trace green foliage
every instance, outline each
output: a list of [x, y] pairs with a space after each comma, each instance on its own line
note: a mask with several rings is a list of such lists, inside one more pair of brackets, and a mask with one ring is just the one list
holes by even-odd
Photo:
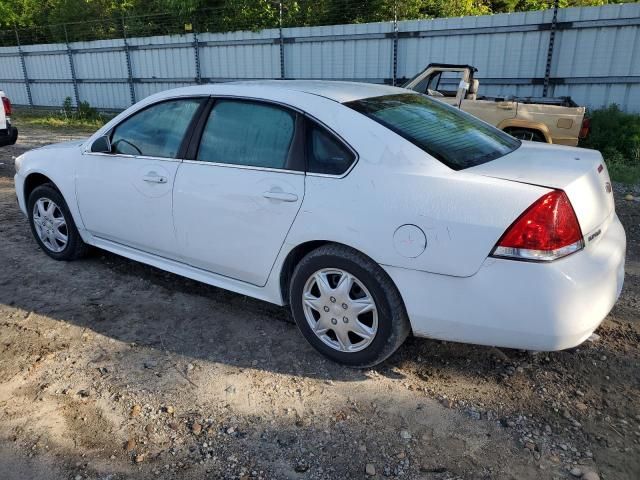
[[80, 130], [93, 131], [105, 124], [112, 116], [101, 114], [87, 102], [81, 102], [75, 109], [71, 97], [66, 97], [63, 103], [61, 110], [56, 112], [48, 111], [41, 111], [21, 109], [17, 109], [13, 116], [16, 124], [42, 126], [57, 129], [66, 129], [70, 128]]
[[76, 111], [76, 118], [80, 120], [91, 121], [102, 121], [103, 119], [102, 115], [93, 107], [86, 101], [82, 101], [84, 102], [80, 102]]
[[89, 103], [85, 101], [81, 102], [75, 110], [73, 106], [71, 97], [66, 97], [63, 103], [61, 115], [67, 119], [92, 122], [100, 121], [104, 120], [102, 114], [92, 107], [91, 107]]
[[613, 104], [608, 107], [588, 112], [588, 115], [591, 119], [591, 131], [588, 137], [580, 142], [580, 146], [600, 150], [607, 164], [611, 177], [615, 180], [627, 183], [634, 183], [640, 181], [640, 115], [622, 112], [617, 105]]
[[[14, 37], [13, 27], [28, 28], [24, 33], [27, 42], [64, 41], [67, 36], [71, 40], [81, 40], [89, 38], [114, 38], [122, 36], [124, 17], [129, 35], [183, 33], [185, 24], [193, 23], [197, 31], [212, 31], [255, 30], [278, 27], [280, 18], [279, 2], [275, 0], [0, 0], [0, 38], [6, 44]], [[392, 20], [396, 14], [398, 19], [411, 19], [485, 14], [553, 8], [554, 0], [292, 0], [283, 0], [283, 26], [323, 25]], [[618, 3], [631, 0], [560, 0], [561, 7]]]
[[63, 103], [63, 112], [65, 116], [65, 117], [69, 118], [72, 116], [73, 112], [72, 101], [71, 97], [66, 97]]

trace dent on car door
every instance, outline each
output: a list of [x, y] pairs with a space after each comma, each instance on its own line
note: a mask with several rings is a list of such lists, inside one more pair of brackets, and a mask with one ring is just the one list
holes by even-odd
[[271, 269], [302, 203], [304, 192], [304, 158], [300, 144], [300, 115], [275, 104], [234, 99], [219, 99], [214, 104], [202, 129], [200, 144], [191, 161], [186, 159], [177, 171], [174, 190], [174, 221], [182, 258], [188, 264], [235, 279], [261, 286], [265, 284]]
[[85, 228], [94, 236], [167, 257], [176, 257], [176, 244], [171, 211], [172, 205], [172, 187], [185, 137], [198, 109], [205, 99], [200, 98], [164, 100], [130, 116], [115, 127], [111, 133], [112, 153], [99, 153], [85, 152], [76, 172], [76, 188], [79, 208]]

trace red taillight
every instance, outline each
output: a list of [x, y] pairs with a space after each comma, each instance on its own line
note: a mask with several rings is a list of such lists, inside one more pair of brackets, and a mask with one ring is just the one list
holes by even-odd
[[3, 102], [5, 116], [11, 116], [12, 110], [11, 102], [10, 101], [8, 97], [4, 97], [3, 95], [2, 100], [2, 104]]
[[497, 244], [492, 254], [494, 256], [524, 260], [543, 261], [551, 261], [579, 250], [584, 246], [581, 229], [572, 206], [564, 191], [555, 190], [543, 196], [530, 206], [507, 230]]
[[579, 134], [579, 139], [583, 139], [587, 137], [590, 131], [590, 119], [588, 118], [584, 118], [582, 122], [581, 128]]

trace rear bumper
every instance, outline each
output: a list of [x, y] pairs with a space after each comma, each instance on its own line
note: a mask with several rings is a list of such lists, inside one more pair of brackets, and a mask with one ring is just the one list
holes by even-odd
[[445, 340], [521, 349], [551, 351], [574, 347], [585, 341], [607, 316], [620, 294], [623, 285], [626, 242], [624, 229], [614, 212], [606, 233], [596, 242], [592, 242], [583, 250], [560, 260], [546, 264], [487, 258], [479, 271], [471, 277], [451, 277], [392, 267], [384, 267], [398, 287], [406, 306], [415, 335]]
[[12, 145], [16, 143], [18, 136], [18, 132], [17, 128], [13, 127], [8, 127], [10, 128], [4, 130], [0, 130], [0, 147], [8, 145]]

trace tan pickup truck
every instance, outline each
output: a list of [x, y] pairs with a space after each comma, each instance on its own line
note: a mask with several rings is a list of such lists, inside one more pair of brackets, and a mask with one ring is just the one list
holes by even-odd
[[478, 95], [479, 81], [473, 77], [477, 69], [468, 65], [429, 64], [426, 69], [407, 82], [403, 86], [455, 106], [479, 118], [520, 139], [574, 146], [578, 144], [579, 138], [585, 138], [589, 130], [589, 122], [585, 115], [585, 107], [578, 106], [568, 97], [555, 98], [509, 97], [486, 97]]

